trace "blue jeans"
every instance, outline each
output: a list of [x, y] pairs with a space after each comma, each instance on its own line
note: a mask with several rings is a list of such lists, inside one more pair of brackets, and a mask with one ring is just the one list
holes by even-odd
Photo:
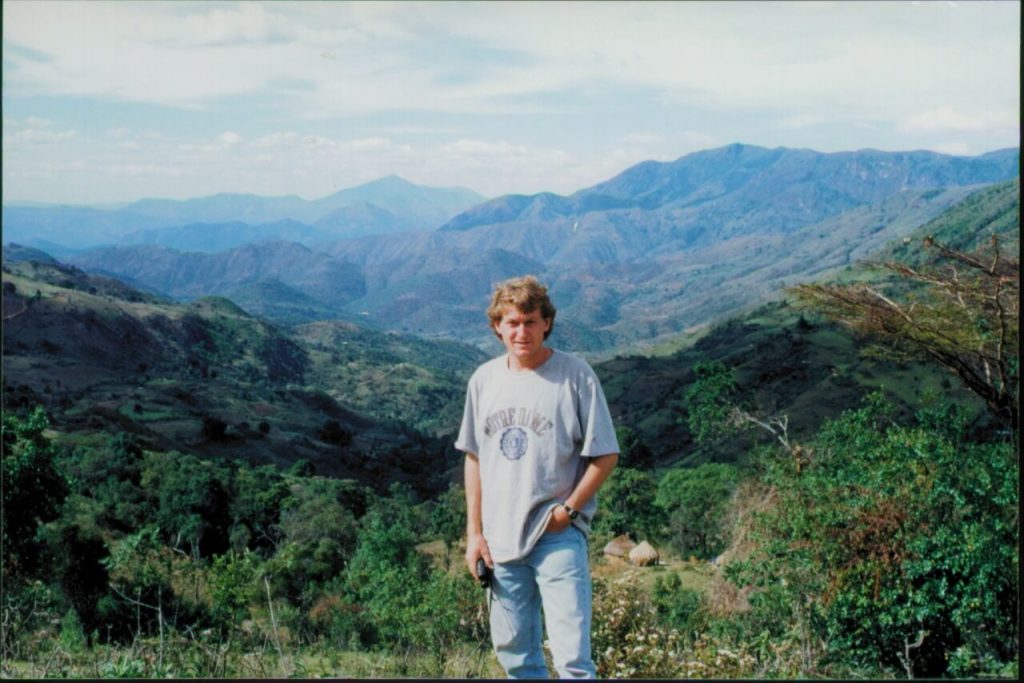
[[588, 562], [586, 537], [572, 525], [563, 531], [545, 533], [527, 556], [516, 561], [494, 564], [490, 621], [492, 640], [498, 659], [510, 678], [549, 678], [542, 648], [541, 606], [554, 665], [560, 678], [596, 678], [596, 671], [591, 655], [590, 633], [591, 629], [592, 589]]

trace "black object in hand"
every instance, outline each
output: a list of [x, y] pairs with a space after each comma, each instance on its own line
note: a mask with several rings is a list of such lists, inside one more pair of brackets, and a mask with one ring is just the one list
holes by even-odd
[[476, 571], [479, 583], [482, 588], [489, 588], [491, 583], [491, 571], [490, 569], [482, 558], [478, 558], [476, 565]]

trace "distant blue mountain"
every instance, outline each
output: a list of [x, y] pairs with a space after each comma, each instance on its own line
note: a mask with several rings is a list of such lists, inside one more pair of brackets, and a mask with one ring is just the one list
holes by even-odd
[[314, 231], [353, 235], [365, 225], [378, 225], [376, 234], [317, 243], [307, 248], [279, 243], [244, 246], [210, 255], [148, 247], [98, 250], [74, 255], [70, 260], [81, 267], [124, 276], [178, 298], [210, 293], [242, 295], [249, 309], [294, 320], [331, 311], [353, 315], [384, 328], [490, 344], [493, 340], [481, 312], [495, 280], [532, 272], [550, 284], [559, 312], [554, 341], [580, 349], [608, 348], [673, 336], [774, 297], [785, 286], [827, 275], [902, 238], [985, 187], [1019, 176], [1019, 149], [1003, 150], [975, 157], [957, 157], [929, 152], [884, 152], [869, 150], [828, 154], [805, 150], [734, 145], [692, 154], [672, 162], [645, 162], [573, 195], [511, 195], [480, 203], [451, 218], [442, 230], [408, 230], [398, 239], [388, 231], [404, 228], [402, 211], [410, 211], [418, 192], [405, 192], [407, 206], [395, 201], [387, 209], [370, 200], [403, 187], [401, 179], [387, 179], [365, 186], [310, 226]]
[[90, 272], [116, 277], [137, 283], [179, 299], [192, 299], [206, 295], [229, 296], [232, 292], [261, 283], [275, 282], [319, 302], [326, 302], [327, 309], [338, 309], [345, 303], [365, 294], [365, 283], [361, 271], [351, 264], [291, 242], [261, 242], [218, 253], [183, 252], [169, 248], [149, 245], [99, 248], [75, 255], [71, 260], [77, 266]]
[[[482, 196], [463, 188], [436, 188], [417, 185], [395, 176], [389, 176], [366, 184], [343, 190], [317, 200], [305, 200], [295, 195], [270, 197], [248, 194], [223, 193], [188, 200], [144, 199], [116, 209], [104, 210], [93, 207], [4, 205], [3, 210], [4, 240], [39, 247], [45, 243], [71, 249], [118, 244], [157, 244], [196, 251], [216, 251], [247, 243], [247, 235], [252, 235], [252, 241], [285, 240], [312, 243], [319, 240], [390, 233], [415, 229], [435, 229], [460, 212], [484, 200]], [[238, 238], [227, 237], [231, 230], [238, 231]], [[203, 224], [213, 226], [203, 236]]]
[[694, 214], [709, 213], [739, 217], [750, 213], [751, 206], [780, 207], [769, 215], [757, 212], [757, 220], [763, 231], [787, 224], [792, 228], [859, 205], [878, 203], [899, 191], [992, 183], [1019, 175], [1019, 149], [1006, 149], [974, 157], [957, 157], [925, 151], [907, 152], [884, 152], [873, 150], [831, 153], [785, 148], [768, 149], [749, 145], [735, 144], [694, 153], [671, 162], [648, 161], [635, 165], [611, 179], [564, 197], [549, 193], [503, 196], [470, 208], [441, 227], [441, 231], [461, 231], [488, 225], [515, 223], [564, 222], [591, 213], [618, 210], [651, 211], [693, 209]]
[[303, 223], [287, 219], [255, 225], [238, 221], [227, 223], [196, 223], [188, 225], [147, 230], [130, 233], [116, 240], [119, 245], [157, 245], [183, 251], [194, 251], [210, 253], [230, 250], [248, 244], [272, 241], [288, 241], [307, 245], [326, 239], [331, 236]]
[[64, 206], [6, 206], [2, 207], [3, 240], [41, 248], [53, 245], [73, 249], [112, 243], [128, 232], [157, 228], [165, 225], [160, 219], [123, 210], [110, 211], [86, 207]]

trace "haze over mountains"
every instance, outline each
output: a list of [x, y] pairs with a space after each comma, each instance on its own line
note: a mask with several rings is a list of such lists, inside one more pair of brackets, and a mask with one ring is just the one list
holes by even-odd
[[128, 280], [138, 286], [184, 300], [207, 294], [224, 294], [249, 311], [285, 324], [337, 317], [424, 335], [491, 343], [481, 312], [494, 281], [531, 271], [550, 282], [559, 313], [554, 342], [571, 350], [609, 350], [666, 338], [763, 301], [784, 286], [838, 269], [910, 232], [982, 186], [1019, 176], [1019, 149], [1009, 149], [969, 158], [930, 153], [862, 151], [826, 154], [807, 150], [736, 145], [690, 154], [672, 162], [643, 162], [604, 182], [569, 195], [510, 195], [483, 202], [466, 191], [420, 188], [393, 177], [309, 203], [296, 197], [262, 198], [249, 195], [221, 195], [183, 202], [146, 199], [113, 212], [85, 211], [77, 224], [93, 231], [73, 239], [71, 208], [4, 207], [4, 239], [46, 248], [48, 241], [79, 248], [103, 235], [116, 237], [120, 246], [94, 249], [64, 257], [82, 268]]
[[[379, 483], [393, 476], [440, 487], [410, 464], [438, 457], [460, 416], [465, 379], [480, 361], [501, 348], [486, 328], [483, 310], [492, 281], [533, 271], [550, 282], [559, 311], [552, 343], [562, 349], [591, 352], [618, 421], [636, 429], [660, 460], [698, 463], [707, 457], [679, 421], [681, 392], [701, 358], [723, 359], [740, 369], [759, 398], [794, 413], [793, 434], [813, 430], [823, 418], [857, 404], [867, 387], [941, 383], [918, 366], [880, 366], [857, 358], [857, 341], [832, 327], [807, 322], [780, 299], [785, 285], [837, 275], [866, 258], [894, 258], [914, 264], [921, 236], [928, 233], [957, 248], [972, 249], [996, 232], [1011, 249], [1019, 242], [1019, 154], [1015, 149], [966, 160], [927, 154], [856, 153], [832, 155], [733, 146], [663, 164], [642, 164], [605, 183], [569, 196], [506, 197], [480, 204], [445, 221], [445, 228], [347, 239], [307, 246], [293, 241], [261, 241], [216, 252], [182, 251], [155, 244], [97, 248], [55, 260], [42, 249], [4, 245], [4, 393], [9, 406], [43, 404], [61, 415], [61, 428], [79, 434], [125, 428], [158, 447], [287, 464], [304, 457], [320, 471]], [[338, 459], [338, 444], [354, 435], [350, 456]], [[661, 346], [657, 354], [628, 354], [653, 343]], [[426, 340], [401, 330], [456, 340]], [[300, 222], [286, 218], [276, 223], [293, 230]], [[409, 427], [442, 440], [426, 442]], [[60, 262], [71, 260], [92, 274]]]
[[106, 244], [152, 244], [192, 251], [217, 251], [261, 240], [289, 240], [306, 244], [330, 239], [422, 229], [431, 229], [485, 198], [464, 188], [435, 188], [416, 185], [396, 176], [389, 176], [315, 200], [306, 200], [294, 195], [278, 197], [224, 193], [188, 200], [144, 199], [116, 209], [105, 210], [91, 207], [4, 205], [3, 210], [4, 240], [61, 252]]

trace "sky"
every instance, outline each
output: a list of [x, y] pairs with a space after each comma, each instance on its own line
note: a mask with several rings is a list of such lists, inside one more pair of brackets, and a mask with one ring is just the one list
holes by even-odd
[[422, 186], [468, 188], [488, 197], [548, 191], [566, 195], [612, 177], [646, 159], [670, 161], [696, 151], [734, 143], [805, 148], [828, 152], [863, 149], [921, 150], [968, 156], [1020, 145], [1020, 2], [619, 2], [175, 2], [3, 0], [3, 201], [106, 205], [151, 197], [183, 199], [228, 191], [314, 199], [394, 173]]

